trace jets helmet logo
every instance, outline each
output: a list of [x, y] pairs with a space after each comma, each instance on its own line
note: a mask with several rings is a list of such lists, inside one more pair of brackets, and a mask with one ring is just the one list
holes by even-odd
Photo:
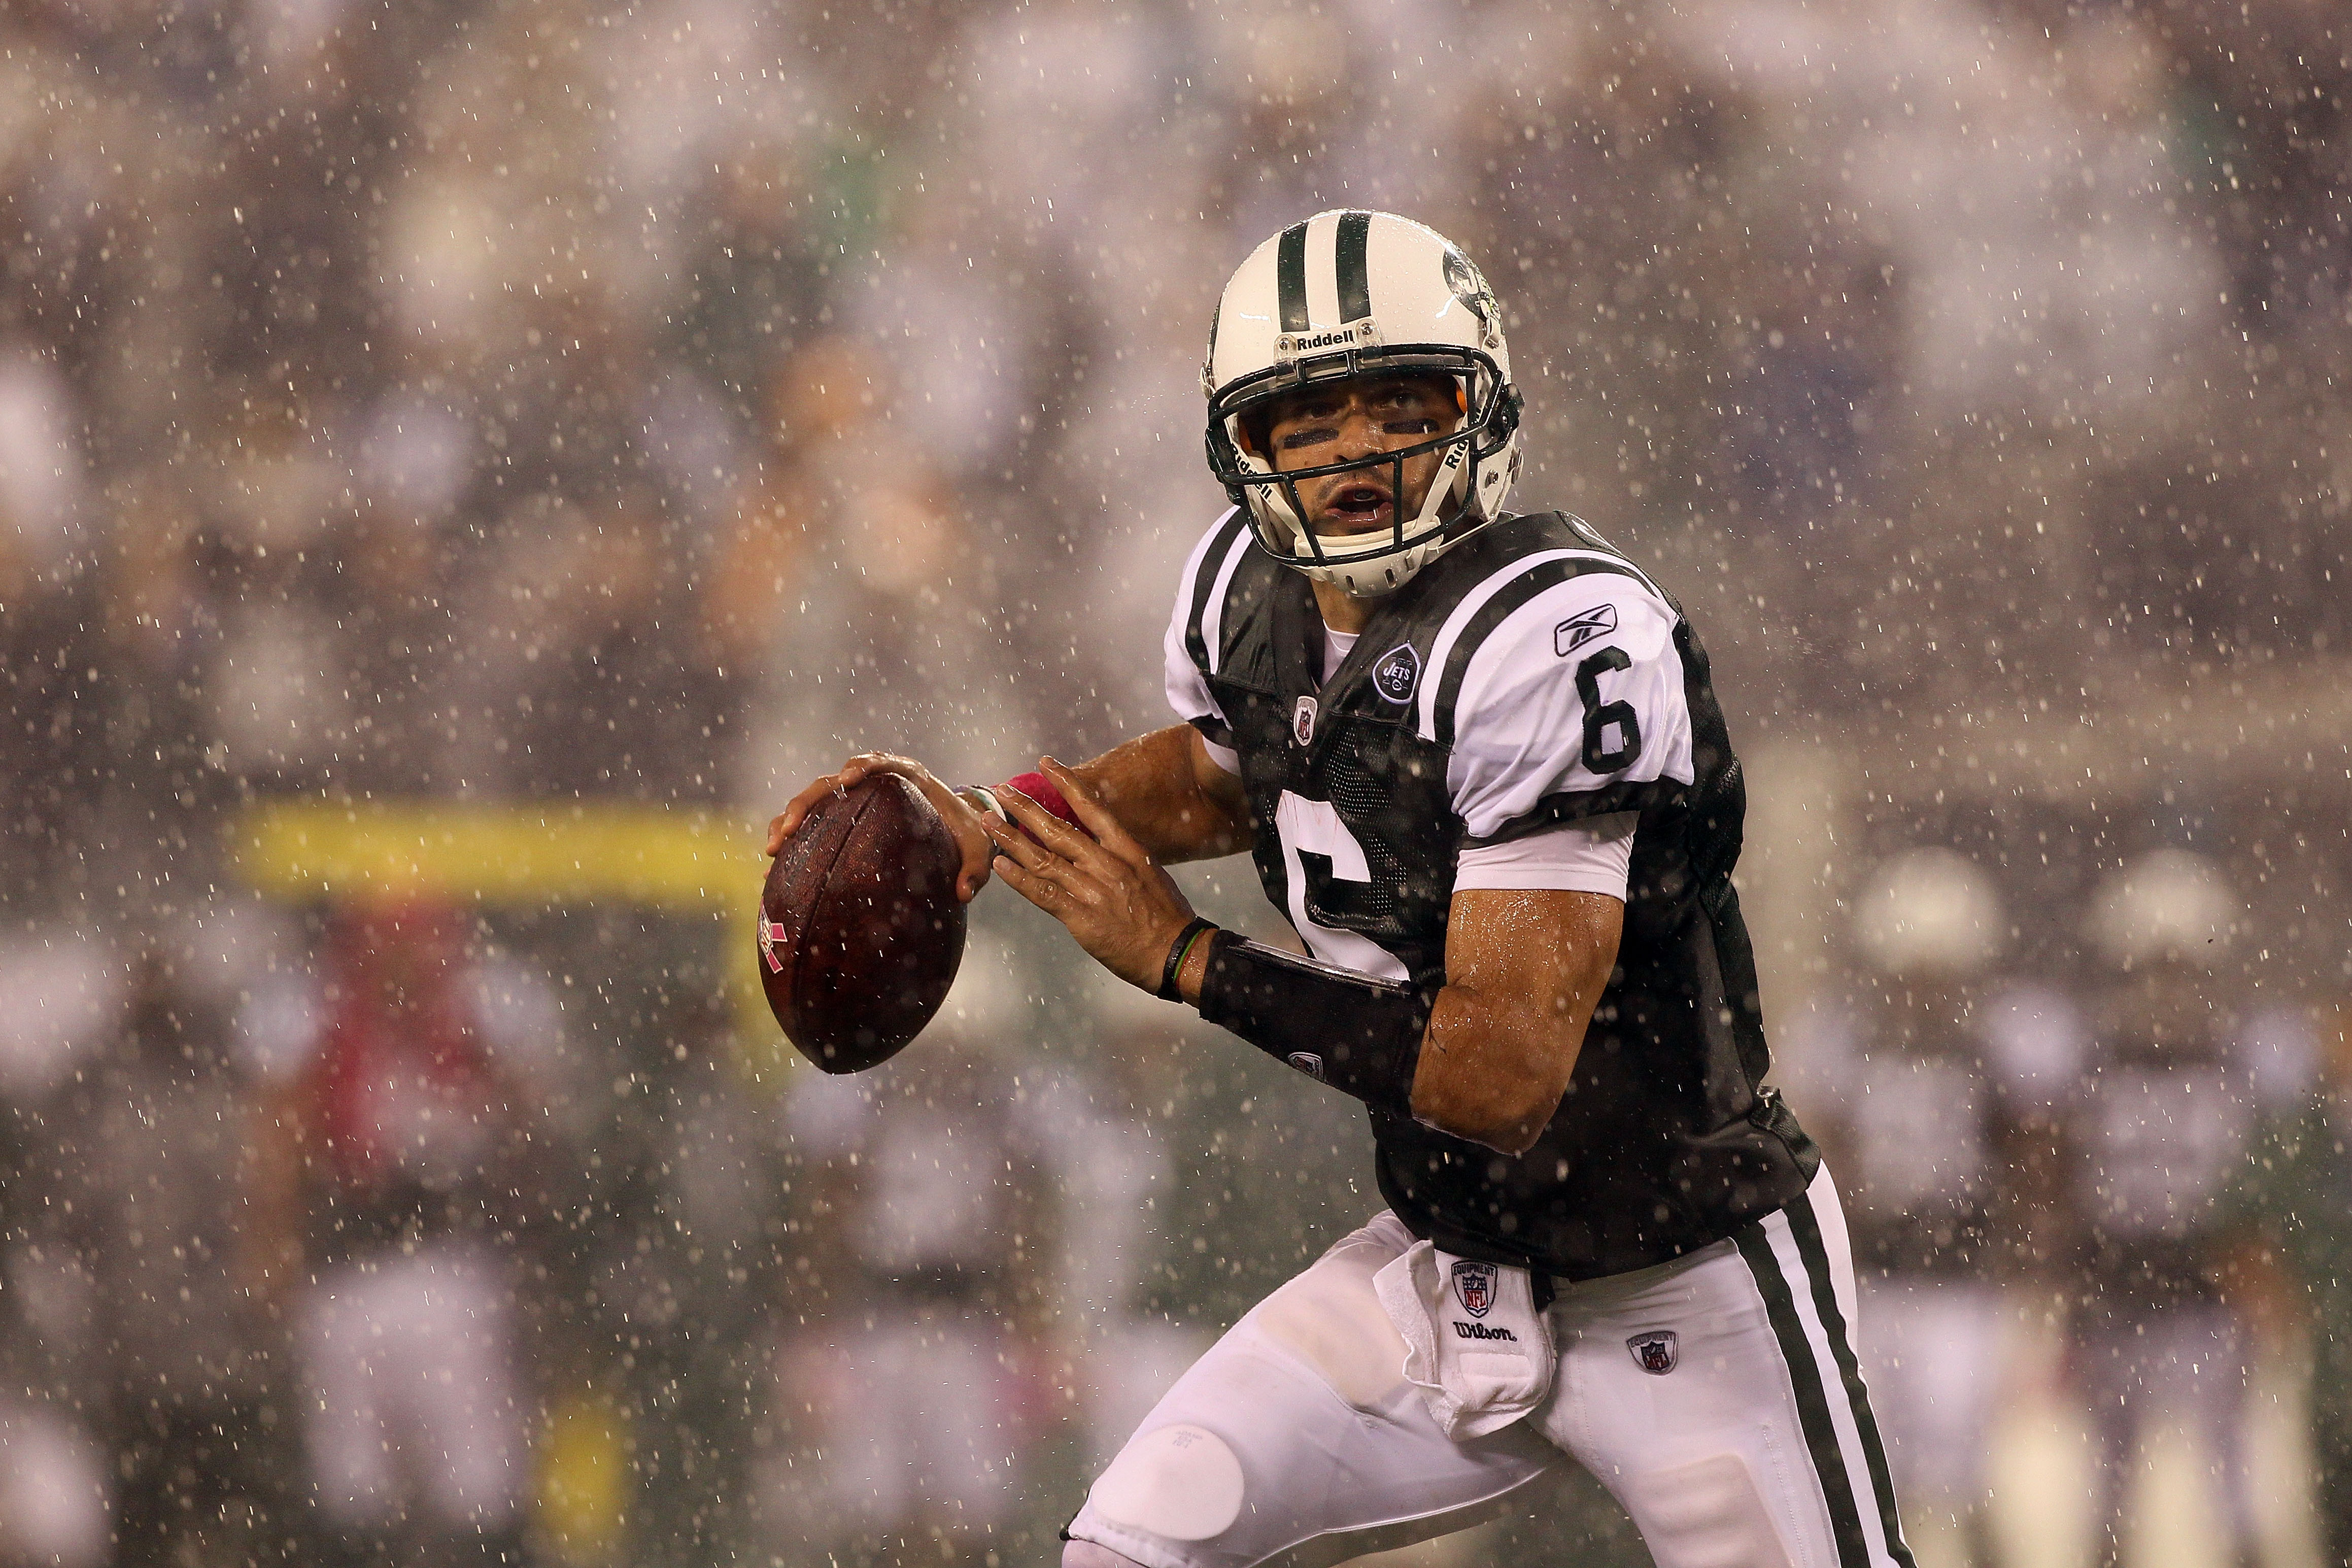
[[1627, 1341], [1628, 1348], [1636, 1363], [1644, 1372], [1656, 1375], [1664, 1375], [1674, 1370], [1677, 1361], [1677, 1336], [1673, 1331], [1655, 1331], [1634, 1335]]
[[1495, 1264], [1458, 1259], [1452, 1266], [1452, 1279], [1455, 1292], [1465, 1310], [1474, 1319], [1482, 1319], [1494, 1306], [1497, 1268]]
[[1483, 336], [1490, 346], [1498, 341], [1499, 305], [1490, 288], [1474, 264], [1457, 249], [1449, 247], [1443, 258], [1444, 278], [1449, 289], [1480, 321]]

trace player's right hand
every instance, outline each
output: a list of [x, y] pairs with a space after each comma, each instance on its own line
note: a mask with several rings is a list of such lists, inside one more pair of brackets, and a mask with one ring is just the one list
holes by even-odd
[[769, 826], [765, 852], [775, 857], [818, 802], [829, 795], [842, 794], [868, 776], [887, 773], [905, 778], [916, 785], [940, 814], [958, 845], [961, 860], [957, 887], [959, 900], [969, 902], [989, 880], [994, 847], [981, 821], [980, 813], [914, 759], [887, 753], [863, 753], [849, 758], [837, 772], [819, 777], [796, 795]]

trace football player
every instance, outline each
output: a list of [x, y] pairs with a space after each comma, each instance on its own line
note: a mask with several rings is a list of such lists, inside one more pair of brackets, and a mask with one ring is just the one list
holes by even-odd
[[2071, 1369], [2091, 1423], [2096, 1461], [2092, 1496], [2103, 1568], [2115, 1568], [2126, 1555], [2126, 1480], [2132, 1458], [2158, 1423], [2192, 1427], [2205, 1459], [2215, 1518], [2233, 1563], [2252, 1565], [2262, 1554], [2245, 1448], [2248, 1367], [2237, 1307], [2225, 1285], [2233, 1237], [2224, 1198], [2254, 1121], [2242, 1025], [2216, 971], [2244, 908], [2216, 865], [2185, 850], [2168, 847], [2129, 860], [2104, 880], [2087, 922], [2101, 972], [2093, 985], [2092, 1038], [2064, 1118], [2070, 1132], [2064, 1201], [2075, 1225], [2079, 1297], [2072, 1319]]
[[[1672, 597], [1577, 518], [1505, 510], [1520, 462], [1519, 405], [1496, 299], [1463, 252], [1426, 226], [1388, 214], [1333, 210], [1288, 226], [1245, 259], [1221, 296], [1204, 371], [1210, 463], [1232, 500], [1183, 567], [1164, 649], [1178, 723], [1080, 764], [955, 793], [908, 758], [862, 755], [803, 791], [770, 826], [773, 853], [822, 796], [881, 770], [915, 780], [962, 844], [961, 894], [999, 874], [1118, 976], [1201, 1014], [1369, 1109], [1385, 1211], [1249, 1313], [1171, 1390], [1099, 1479], [1066, 1531], [1066, 1568], [1242, 1568], [1273, 1558], [1327, 1563], [1475, 1523], [1572, 1457], [1623, 1501], [1659, 1563], [1857, 1568], [1910, 1561], [1853, 1347], [1853, 1282], [1843, 1218], [1815, 1148], [1772, 1089], [1749, 942], [1733, 887], [1745, 794], [1697, 636]], [[1297, 959], [1198, 920], [1162, 867], [1244, 850], [1314, 956]]]
[[1886, 1405], [1884, 1434], [1916, 1524], [1923, 1509], [1958, 1524], [1959, 1558], [1984, 1568], [1994, 1563], [1985, 1458], [2001, 1383], [2008, 1245], [2000, 1217], [2026, 1155], [2021, 1129], [2031, 1089], [2006, 1039], [2022, 1023], [2040, 1023], [2017, 994], [1995, 990], [1991, 967], [2008, 927], [1992, 878], [1953, 850], [1925, 847], [1891, 858], [1856, 904], [1853, 942], [1863, 966], [1852, 1002], [1814, 1031], [1809, 1060], [1808, 1121], [1838, 1160], [1849, 1207], [1849, 1229], [1871, 1333], [1864, 1367]]

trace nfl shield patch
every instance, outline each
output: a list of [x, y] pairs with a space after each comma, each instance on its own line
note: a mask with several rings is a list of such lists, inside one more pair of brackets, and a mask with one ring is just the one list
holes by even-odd
[[1657, 1375], [1664, 1375], [1673, 1371], [1677, 1363], [1677, 1336], [1673, 1331], [1654, 1331], [1635, 1335], [1627, 1340], [1628, 1348], [1636, 1363], [1644, 1372]]
[[1293, 727], [1294, 741], [1297, 745], [1306, 746], [1311, 743], [1317, 718], [1318, 705], [1314, 697], [1303, 696], [1298, 699], [1294, 713]]
[[1497, 1265], [1468, 1260], [1456, 1260], [1452, 1266], [1452, 1279], [1455, 1292], [1465, 1310], [1472, 1319], [1482, 1319], [1494, 1306]]
[[771, 921], [763, 917], [758, 922], [758, 943], [764, 961], [772, 973], [780, 973], [783, 966], [776, 952], [776, 942], [786, 935], [782, 922]]

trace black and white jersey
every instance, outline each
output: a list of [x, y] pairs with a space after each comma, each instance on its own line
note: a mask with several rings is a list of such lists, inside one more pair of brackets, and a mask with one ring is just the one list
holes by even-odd
[[1958, 995], [1943, 992], [1931, 996], [1876, 997], [1850, 1012], [1843, 1010], [1813, 1028], [1807, 1079], [1815, 1128], [1835, 1154], [1855, 1267], [1877, 1273], [1924, 1271], [1984, 1279], [1990, 1271], [1995, 1237], [1994, 1206], [2004, 1186], [2014, 1115], [1988, 1041]]
[[1675, 602], [1580, 521], [1556, 512], [1509, 518], [1476, 533], [1381, 603], [1338, 669], [1322, 671], [1323, 626], [1307, 580], [1258, 551], [1244, 518], [1228, 512], [1188, 560], [1166, 644], [1171, 702], [1239, 773], [1255, 821], [1255, 856], [1264, 888], [1320, 960], [1433, 990], [1443, 984], [1449, 904], [1460, 852], [1612, 813], [1638, 812], [1620, 953], [1559, 1110], [1532, 1150], [1515, 1159], [1394, 1115], [1373, 1112], [1381, 1191], [1409, 1226], [1449, 1250], [1589, 1279], [1655, 1264], [1721, 1237], [1801, 1194], [1819, 1159], [1793, 1117], [1760, 1082], [1768, 1059], [1750, 949], [1730, 879], [1741, 841], [1744, 789], [1696, 636]]
[[2208, 1012], [2200, 997], [2180, 1005], [2127, 984], [2102, 1008], [2091, 1042], [2088, 1068], [2067, 1109], [2072, 1151], [2070, 1205], [2080, 1239], [2080, 1266], [2108, 1314], [2216, 1297], [2227, 1237], [2221, 1201], [2255, 1115], [2227, 1021]]

